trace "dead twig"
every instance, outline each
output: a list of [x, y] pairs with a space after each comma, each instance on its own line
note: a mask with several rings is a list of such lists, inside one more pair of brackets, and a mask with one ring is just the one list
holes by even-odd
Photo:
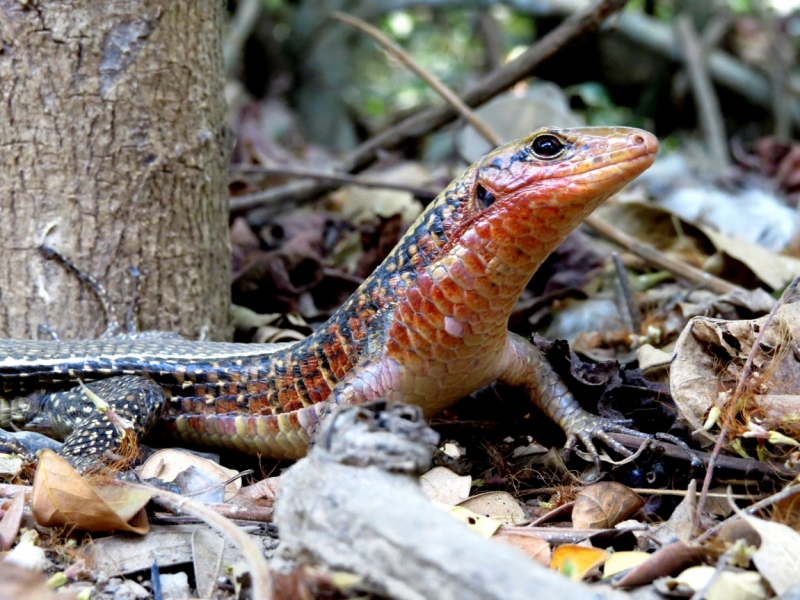
[[129, 483], [127, 486], [145, 491], [151, 494], [152, 501], [176, 514], [185, 514], [200, 519], [226, 537], [237, 546], [243, 557], [247, 561], [252, 582], [252, 597], [267, 600], [273, 598], [272, 583], [268, 564], [261, 551], [247, 534], [243, 530], [208, 506], [177, 494], [145, 485]]
[[689, 16], [684, 14], [678, 16], [677, 25], [679, 35], [696, 105], [698, 116], [705, 140], [716, 167], [719, 172], [729, 169], [731, 165], [730, 155], [720, 106], [709, 75], [702, 50], [702, 46]]
[[[409, 192], [419, 199], [425, 201], [433, 200], [439, 192], [428, 189], [412, 186], [405, 184], [377, 180], [349, 174], [297, 167], [283, 166], [269, 167], [257, 165], [235, 165], [233, 168], [234, 172], [240, 173], [281, 176], [296, 178], [304, 178], [333, 183], [353, 185], [370, 188], [390, 189]], [[286, 200], [273, 194], [279, 188], [272, 188], [262, 191], [230, 198], [230, 210], [234, 212], [242, 211], [274, 201]]]

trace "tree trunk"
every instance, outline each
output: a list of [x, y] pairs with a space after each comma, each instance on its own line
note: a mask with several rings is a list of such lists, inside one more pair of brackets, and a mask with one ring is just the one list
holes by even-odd
[[63, 338], [94, 337], [106, 328], [99, 301], [75, 276], [36, 252], [42, 243], [53, 247], [103, 283], [118, 314], [123, 316], [130, 305], [133, 287], [127, 268], [135, 265], [141, 273], [141, 296], [138, 305], [141, 328], [176, 331], [190, 338], [226, 339], [229, 335], [230, 258], [225, 170], [228, 145], [225, 125], [221, 46], [221, 0], [96, 2], [91, 0], [0, 0], [0, 233], [0, 337], [38, 338], [40, 323], [51, 327]]

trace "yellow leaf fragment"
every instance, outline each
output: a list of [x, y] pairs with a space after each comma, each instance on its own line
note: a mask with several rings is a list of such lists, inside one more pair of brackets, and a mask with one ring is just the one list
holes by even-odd
[[450, 506], [433, 500], [433, 504], [451, 515], [458, 520], [464, 523], [474, 531], [480, 535], [486, 538], [492, 537], [497, 530], [502, 524], [494, 519], [480, 515], [460, 506]]
[[646, 552], [636, 551], [622, 551], [611, 554], [604, 564], [603, 574], [603, 578], [607, 578], [622, 572], [632, 569], [650, 558], [650, 554]]
[[[705, 600], [764, 600], [767, 596], [767, 591], [761, 576], [753, 571], [723, 571], [705, 594]], [[682, 584], [696, 592], [704, 588], [714, 575], [716, 568], [709, 566], [695, 566], [686, 570], [673, 580], [677, 584]]]

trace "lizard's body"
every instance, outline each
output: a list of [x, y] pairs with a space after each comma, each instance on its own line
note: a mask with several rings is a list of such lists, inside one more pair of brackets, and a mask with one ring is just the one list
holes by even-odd
[[[248, 344], [207, 343], [144, 337], [140, 340], [110, 339], [82, 342], [0, 341], [0, 379], [9, 398], [31, 391], [124, 375], [143, 376], [157, 382], [169, 400], [160, 419], [171, 432], [186, 441], [282, 458], [301, 457], [319, 418], [336, 403], [366, 401], [377, 397], [419, 405], [430, 416], [495, 379], [526, 387], [533, 400], [572, 437], [578, 435], [592, 452], [591, 437], [604, 438], [611, 426], [581, 409], [530, 342], [507, 332], [508, 317], [517, 299], [542, 261], [596, 206], [647, 168], [653, 161], [658, 142], [647, 132], [624, 128], [586, 128], [569, 130], [545, 129], [493, 151], [466, 170], [422, 214], [391, 254], [324, 326], [307, 339], [275, 350]], [[59, 420], [71, 420], [64, 402], [45, 395], [28, 407], [27, 420], [34, 419], [60, 434]], [[72, 454], [91, 452], [87, 436], [73, 443]]]

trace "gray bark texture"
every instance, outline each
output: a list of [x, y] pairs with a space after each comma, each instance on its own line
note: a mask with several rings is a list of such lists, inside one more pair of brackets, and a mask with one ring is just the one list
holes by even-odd
[[102, 2], [87, 0], [0, 0], [0, 333], [3, 337], [38, 338], [40, 323], [51, 327], [63, 338], [91, 338], [102, 332], [106, 325], [98, 299], [70, 272], [41, 256], [36, 248], [46, 243], [102, 282], [117, 313], [122, 317], [130, 306], [133, 286], [127, 269], [134, 265], [141, 272], [141, 297], [138, 304], [141, 329], [173, 330], [191, 338], [226, 339], [230, 334], [230, 255], [225, 174], [227, 148], [222, 69], [221, 34], [222, 0], [133, 0]]

